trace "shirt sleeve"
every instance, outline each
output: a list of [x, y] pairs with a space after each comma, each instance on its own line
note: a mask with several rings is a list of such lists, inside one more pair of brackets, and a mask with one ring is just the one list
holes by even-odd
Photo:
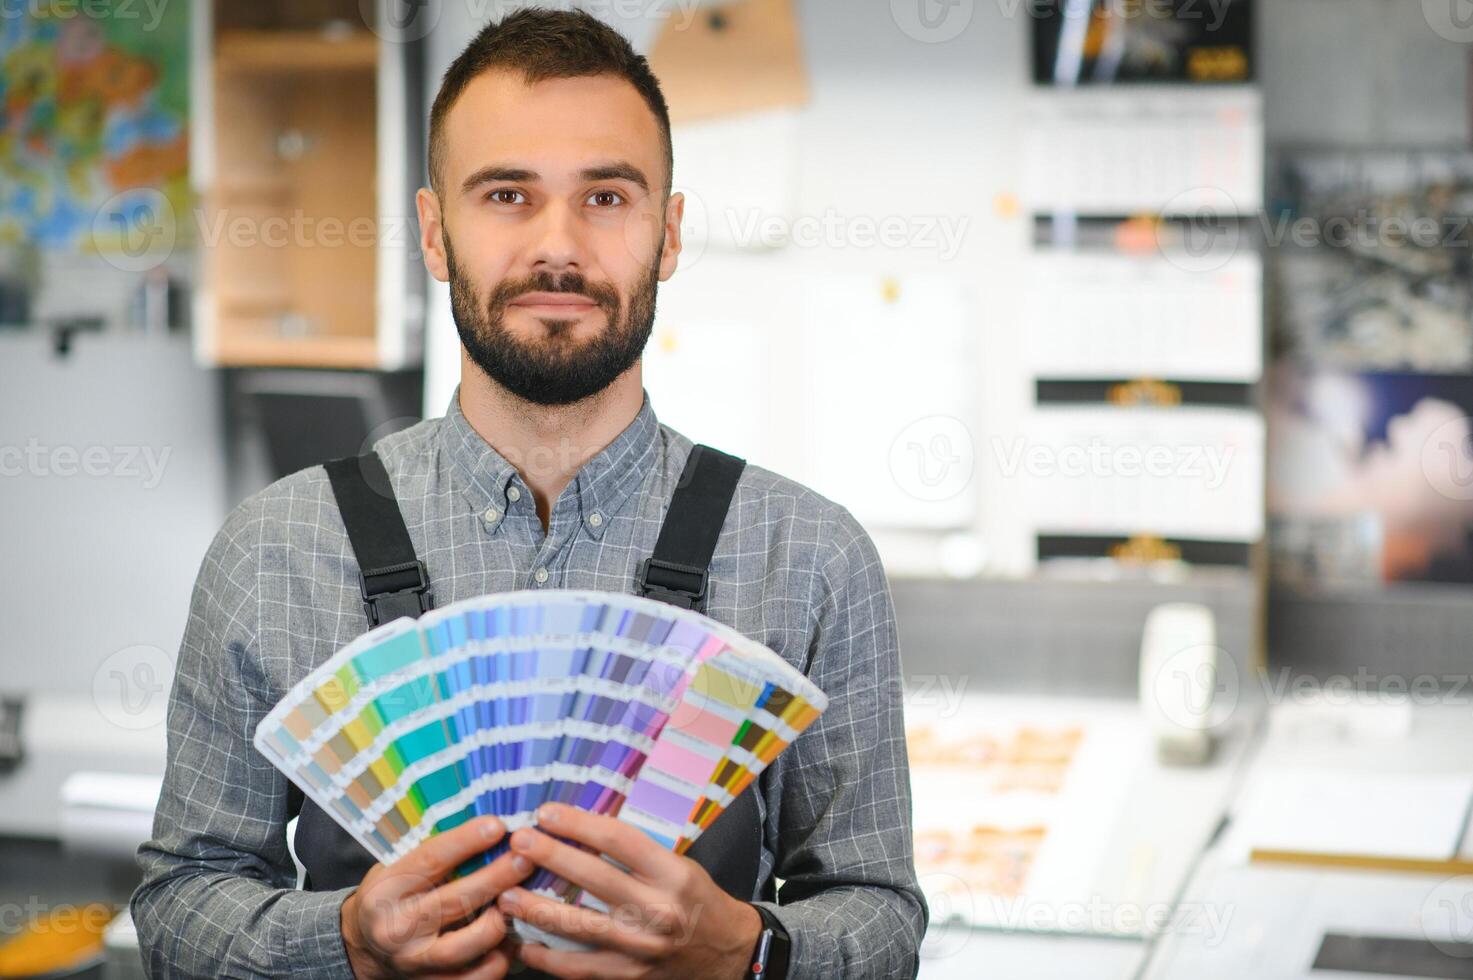
[[782, 881], [777, 903], [757, 903], [771, 910], [791, 935], [789, 978], [892, 979], [918, 973], [918, 949], [930, 915], [915, 876], [912, 846], [910, 781], [904, 734], [899, 650], [893, 603], [879, 557], [870, 538], [846, 510], [838, 526], [838, 551], [823, 566], [809, 676], [830, 698], [829, 708], [774, 763], [783, 766], [775, 875]]
[[166, 768], [151, 839], [137, 851], [143, 879], [130, 902], [144, 961], [151, 977], [352, 977], [340, 931], [341, 904], [352, 889], [329, 892], [296, 891], [296, 871], [286, 844], [287, 782], [251, 745], [255, 725], [266, 712], [256, 640], [257, 577], [252, 552], [240, 546], [243, 522], [231, 519], [211, 543], [195, 583], [168, 707]]

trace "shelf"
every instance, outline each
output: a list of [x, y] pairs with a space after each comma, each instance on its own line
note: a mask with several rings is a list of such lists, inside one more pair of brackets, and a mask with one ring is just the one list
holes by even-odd
[[202, 91], [202, 109], [196, 118], [195, 143], [207, 148], [196, 186], [211, 239], [203, 250], [196, 355], [206, 365], [304, 367], [381, 370], [402, 368], [418, 357], [418, 333], [407, 315], [409, 301], [423, 295], [423, 280], [407, 244], [374, 240], [364, 232], [383, 226], [386, 205], [413, 197], [417, 167], [408, 149], [422, 139], [415, 125], [422, 96], [412, 65], [416, 44], [387, 44], [363, 25], [371, 12], [381, 13], [383, 0], [250, 0], [208, 0], [200, 5], [191, 48], [192, 78]]
[[215, 56], [217, 69], [221, 72], [250, 73], [285, 73], [375, 70], [379, 55], [378, 38], [365, 30], [339, 35], [309, 31], [230, 30], [219, 34]]
[[372, 337], [352, 336], [283, 337], [278, 335], [247, 333], [239, 329], [221, 330], [216, 336], [212, 362], [221, 366], [282, 367], [308, 367], [376, 369], [380, 366], [376, 340]]

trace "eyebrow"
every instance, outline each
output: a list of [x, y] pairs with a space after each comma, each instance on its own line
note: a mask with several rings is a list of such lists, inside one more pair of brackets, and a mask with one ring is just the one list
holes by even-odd
[[[576, 173], [577, 179], [583, 182], [591, 182], [607, 180], [625, 180], [635, 184], [647, 192], [649, 187], [643, 172], [627, 161], [620, 160], [601, 163], [584, 169]], [[485, 183], [498, 181], [533, 183], [540, 181], [541, 177], [536, 171], [498, 164], [492, 164], [477, 170], [465, 179], [462, 185], [463, 192], [468, 192]]]

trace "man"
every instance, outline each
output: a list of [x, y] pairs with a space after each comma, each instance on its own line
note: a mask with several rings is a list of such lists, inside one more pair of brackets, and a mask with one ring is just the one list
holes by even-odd
[[[344, 887], [298, 891], [285, 834], [291, 787], [249, 742], [258, 720], [295, 682], [366, 628], [353, 551], [325, 469], [315, 466], [278, 481], [234, 510], [207, 552], [197, 581], [170, 701], [168, 766], [152, 839], [139, 850], [144, 880], [131, 903], [146, 961], [155, 976], [497, 976], [524, 966], [562, 977], [747, 977], [760, 937], [787, 935], [789, 977], [888, 978], [913, 975], [928, 913], [914, 878], [893, 607], [874, 545], [847, 511], [793, 482], [751, 465], [743, 469], [711, 562], [705, 612], [776, 650], [828, 693], [830, 709], [763, 774], [757, 799], [762, 835], [758, 881], [782, 880], [776, 901], [727, 894], [691, 857], [673, 855], [627, 824], [566, 807], [543, 807], [537, 825], [512, 834], [512, 851], [463, 879], [448, 874], [505, 833], [494, 817], [469, 821]], [[449, 286], [462, 348], [462, 381], [445, 414], [375, 444], [438, 605], [500, 590], [564, 587], [630, 592], [641, 560], [649, 555], [693, 443], [657, 421], [642, 386], [640, 355], [652, 328], [656, 290], [678, 267], [683, 196], [673, 194], [667, 107], [646, 62], [615, 32], [584, 13], [524, 10], [484, 29], [448, 71], [431, 114], [430, 179], [417, 198], [426, 266]], [[553, 905], [516, 886], [538, 865], [584, 885], [610, 905], [608, 914]], [[594, 948], [582, 952], [508, 941], [508, 919], [523, 919]], [[558, 837], [617, 859], [623, 869]], [[726, 397], [741, 403], [740, 378]]]

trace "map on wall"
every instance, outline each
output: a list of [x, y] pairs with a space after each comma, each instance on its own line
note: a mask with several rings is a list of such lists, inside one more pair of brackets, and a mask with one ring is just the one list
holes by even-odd
[[0, 247], [28, 244], [47, 250], [135, 255], [174, 243], [188, 225], [188, 4], [145, 4], [125, 2], [46, 7], [38, 4], [0, 20], [0, 107], [6, 122], [0, 130]]

